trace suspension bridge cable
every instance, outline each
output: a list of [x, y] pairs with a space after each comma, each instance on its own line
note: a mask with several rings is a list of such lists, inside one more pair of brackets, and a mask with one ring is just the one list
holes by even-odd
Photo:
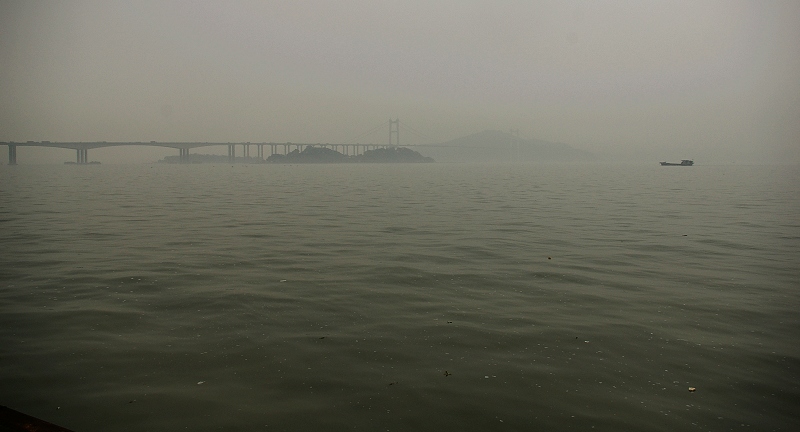
[[410, 135], [418, 140], [422, 142], [426, 141], [430, 141], [430, 139], [426, 136], [425, 136], [414, 130], [405, 130], [404, 128], [404, 134], [405, 132], [406, 136]]
[[432, 141], [433, 141], [430, 137], [417, 130], [405, 123], [402, 123], [403, 127], [409, 129], [419, 137], [425, 140]]
[[387, 121], [385, 122], [384, 122], [380, 125], [373, 128], [368, 131], [361, 134], [349, 140], [348, 142], [353, 143], [354, 143], [358, 140], [368, 135], [372, 134], [376, 132], [380, 129], [385, 127], [390, 123]]

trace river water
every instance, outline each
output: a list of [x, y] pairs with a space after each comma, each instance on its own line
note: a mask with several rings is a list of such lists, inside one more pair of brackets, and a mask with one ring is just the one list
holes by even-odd
[[0, 404], [78, 431], [404, 430], [566, 430], [645, 431], [798, 430], [800, 398], [800, 168], [792, 166], [508, 165], [431, 164], [409, 165], [156, 165], [0, 167]]

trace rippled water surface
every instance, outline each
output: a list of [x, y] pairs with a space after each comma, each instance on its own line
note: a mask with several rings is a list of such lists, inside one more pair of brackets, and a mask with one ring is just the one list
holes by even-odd
[[3, 166], [0, 176], [0, 403], [77, 431], [224, 430], [643, 430], [798, 430], [800, 398], [800, 172], [797, 167], [740, 166], [472, 165], [400, 165], [234, 166], [222, 165], [60, 166]]

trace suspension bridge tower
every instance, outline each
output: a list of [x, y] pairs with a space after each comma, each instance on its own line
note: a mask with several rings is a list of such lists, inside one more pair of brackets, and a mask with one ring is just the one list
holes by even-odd
[[389, 147], [397, 146], [398, 148], [400, 145], [400, 138], [399, 129], [400, 125], [399, 118], [392, 121], [390, 117], [389, 124]]

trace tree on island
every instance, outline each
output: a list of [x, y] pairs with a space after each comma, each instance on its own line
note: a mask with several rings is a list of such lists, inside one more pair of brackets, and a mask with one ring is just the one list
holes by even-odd
[[426, 163], [435, 162], [432, 158], [423, 156], [419, 153], [410, 149], [402, 147], [390, 147], [366, 151], [361, 155], [354, 156], [355, 162], [380, 163]]
[[311, 146], [309, 144], [302, 152], [296, 149], [285, 155], [279, 154], [273, 154], [267, 158], [267, 162], [274, 163], [338, 163], [347, 162], [348, 156], [334, 150], [328, 148]]

